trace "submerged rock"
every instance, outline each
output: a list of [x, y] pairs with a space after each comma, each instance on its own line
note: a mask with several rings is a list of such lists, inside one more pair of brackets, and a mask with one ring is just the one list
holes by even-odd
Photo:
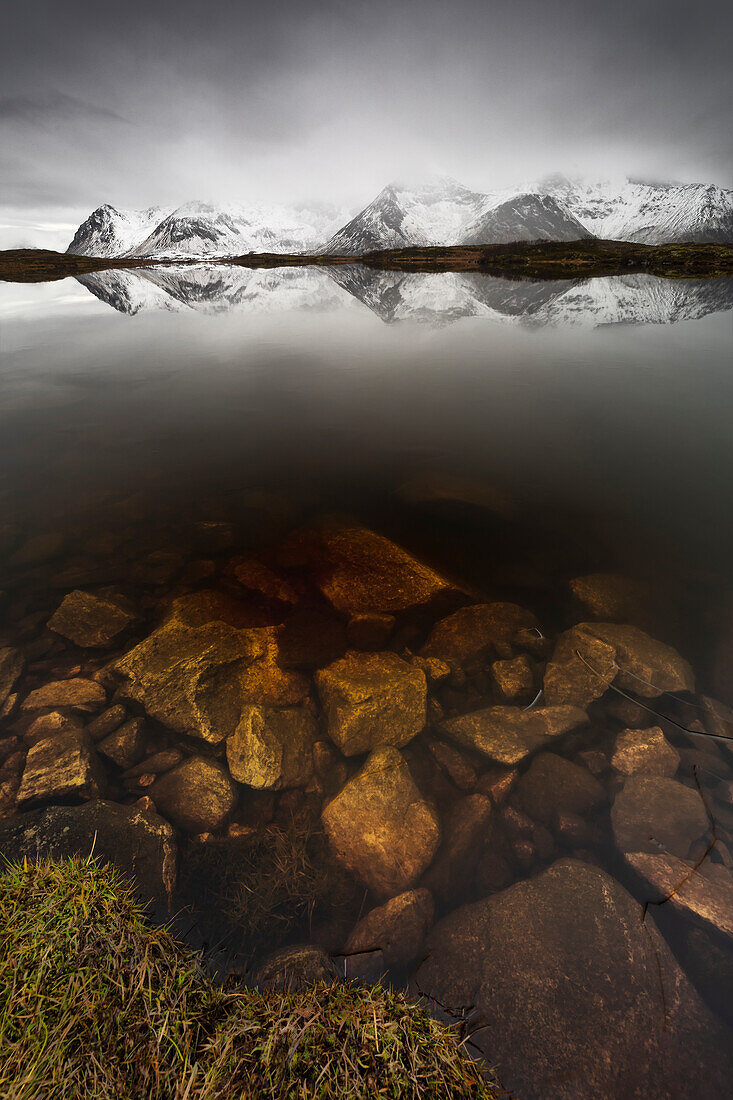
[[680, 755], [667, 740], [661, 728], [657, 726], [644, 729], [626, 729], [618, 735], [611, 764], [614, 769], [624, 775], [632, 775], [636, 773], [672, 777], [676, 772], [680, 763]]
[[522, 808], [534, 821], [552, 825], [560, 813], [568, 813], [585, 818], [606, 801], [606, 792], [603, 786], [587, 769], [550, 752], [543, 752], [533, 760], [528, 770], [517, 782], [514, 796]]
[[423, 797], [413, 780], [406, 761], [400, 752], [392, 747], [380, 747], [372, 752], [361, 770], [325, 807], [322, 813], [322, 822], [336, 858], [378, 895], [389, 897], [407, 889], [416, 882], [432, 860], [440, 842], [440, 826], [437, 814]]
[[611, 822], [616, 843], [623, 853], [670, 854], [681, 859], [686, 859], [694, 845], [709, 835], [710, 821], [700, 792], [672, 779], [659, 776], [635, 774], [626, 779], [611, 808]]
[[441, 902], [450, 902], [464, 891], [471, 881], [482, 850], [489, 837], [494, 810], [487, 794], [475, 793], [460, 798], [453, 803], [444, 817], [441, 825], [442, 841], [436, 855], [421, 882]]
[[337, 610], [349, 615], [376, 612], [394, 613], [430, 603], [435, 597], [458, 593], [454, 585], [390, 540], [364, 527], [330, 525], [319, 529], [296, 532], [281, 549], [280, 556], [284, 563], [310, 568], [322, 593]]
[[135, 765], [144, 755], [146, 737], [144, 722], [137, 717], [126, 722], [117, 729], [97, 743], [97, 751], [121, 768], [129, 768]]
[[197, 737], [214, 744], [224, 741], [236, 729], [244, 704], [253, 702], [280, 707], [298, 703], [307, 693], [307, 682], [297, 674], [281, 669], [278, 664], [277, 627], [241, 629], [216, 616], [227, 612], [214, 604], [208, 608], [204, 593], [174, 601], [170, 616], [150, 636], [112, 665], [112, 671], [122, 679], [122, 694], [143, 705], [147, 714], [177, 732]]
[[392, 898], [384, 904], [373, 909], [361, 918], [350, 934], [344, 949], [346, 955], [380, 950], [384, 966], [406, 966], [416, 958], [434, 919], [434, 904], [430, 892], [424, 888], [405, 892]]
[[587, 714], [576, 706], [559, 706], [536, 707], [529, 711], [524, 711], [515, 706], [494, 706], [441, 722], [441, 731], [448, 737], [469, 748], [477, 750], [495, 762], [508, 765], [514, 765], [553, 739], [581, 726], [587, 722]]
[[421, 651], [421, 655], [438, 658], [447, 662], [460, 665], [470, 664], [485, 655], [491, 654], [506, 657], [517, 635], [523, 630], [539, 627], [537, 621], [532, 613], [512, 603], [476, 604], [460, 609], [436, 624]]
[[96, 743], [106, 737], [120, 726], [127, 719], [127, 713], [124, 707], [120, 704], [116, 704], [106, 709], [91, 721], [86, 728], [88, 733]]
[[177, 854], [174, 831], [170, 825], [156, 814], [102, 800], [95, 800], [80, 806], [56, 806], [20, 814], [8, 822], [0, 823], [0, 852], [6, 859], [89, 857], [114, 865], [131, 877], [140, 896], [156, 903], [162, 915], [167, 915], [170, 910], [176, 879], [176, 864]]
[[237, 790], [226, 769], [216, 762], [202, 756], [192, 756], [173, 769], [158, 777], [150, 788], [149, 795], [162, 814], [183, 830], [193, 834], [216, 831], [222, 827], [237, 804]]
[[646, 587], [638, 581], [617, 574], [607, 573], [598, 573], [579, 577], [570, 581], [570, 588], [576, 599], [580, 602], [591, 617], [598, 620], [623, 622], [632, 621], [639, 611], [648, 601], [648, 593]]
[[676, 693], [693, 692], [695, 688], [695, 678], [690, 665], [671, 647], [651, 637], [635, 626], [597, 623], [593, 628], [597, 637], [611, 645], [615, 648], [619, 674], [615, 682], [621, 689], [644, 698], [654, 698], [667, 692]]
[[546, 700], [550, 703], [570, 703], [584, 707], [604, 695], [612, 683], [624, 691], [646, 698], [654, 698], [666, 692], [694, 692], [694, 676], [689, 665], [674, 649], [652, 638], [634, 626], [612, 623], [582, 623], [561, 635], [545, 672], [544, 687]]
[[648, 914], [642, 925], [642, 909], [618, 883], [601, 869], [573, 860], [561, 860], [540, 874], [479, 902], [461, 907], [437, 924], [427, 939], [425, 960], [416, 972], [416, 989], [457, 1014], [470, 1010], [472, 1039], [501, 1070], [502, 1086], [528, 1100], [545, 1100], [549, 1097], [654, 1100], [690, 1095], [726, 1095], [732, 1070], [730, 1033], [715, 1020], [681, 970]]
[[650, 905], [655, 920], [705, 996], [729, 1022], [733, 1024], [733, 876], [730, 870], [707, 859], [700, 866], [667, 854], [629, 853], [626, 860], [639, 885], [640, 896]]
[[306, 943], [288, 946], [273, 952], [264, 959], [256, 970], [254, 978], [257, 985], [268, 990], [291, 993], [303, 992], [314, 985], [324, 982], [329, 984], [337, 979], [338, 975], [336, 968], [323, 948]]
[[12, 647], [0, 648], [0, 708], [4, 704], [12, 692], [14, 687], [24, 668], [24, 659], [20, 651]]
[[352, 652], [316, 674], [316, 683], [327, 716], [329, 736], [345, 756], [363, 754], [380, 745], [402, 746], [424, 729], [426, 721], [427, 688], [425, 674], [393, 653], [373, 654]]
[[78, 646], [88, 648], [106, 648], [135, 621], [136, 615], [123, 596], [113, 591], [96, 594], [75, 590], [66, 596], [47, 624], [50, 629], [68, 639]]
[[104, 782], [104, 775], [90, 741], [82, 731], [69, 729], [37, 742], [28, 750], [18, 796], [18, 804], [68, 799], [84, 800], [97, 797]]
[[258, 789], [279, 789], [285, 787], [305, 786], [314, 775], [313, 747], [319, 736], [317, 724], [312, 714], [305, 708], [272, 709], [253, 705], [245, 705], [234, 733], [227, 738], [226, 749], [229, 770], [236, 781]]
[[70, 708], [85, 711], [95, 710], [103, 706], [106, 700], [106, 692], [102, 685], [95, 681], [81, 678], [71, 678], [69, 679], [50, 682], [34, 690], [26, 697], [21, 705], [22, 711], [30, 711], [44, 709]]
[[531, 663], [525, 655], [510, 659], [495, 661], [491, 666], [490, 673], [493, 684], [501, 697], [508, 702], [530, 701], [535, 696], [535, 686], [534, 675]]
[[615, 646], [593, 634], [591, 624], [581, 624], [561, 634], [557, 641], [551, 660], [547, 664], [544, 679], [544, 697], [547, 703], [579, 706], [585, 708], [605, 694], [618, 672]]
[[78, 717], [58, 711], [40, 713], [30, 724], [23, 734], [24, 741], [30, 746], [46, 738], [53, 738], [70, 731], [80, 734], [84, 728]]

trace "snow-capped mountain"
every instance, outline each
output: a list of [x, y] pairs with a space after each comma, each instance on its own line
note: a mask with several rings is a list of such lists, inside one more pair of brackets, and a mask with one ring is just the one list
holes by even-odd
[[579, 182], [555, 175], [532, 186], [482, 194], [471, 191], [450, 179], [415, 188], [391, 184], [331, 238], [321, 251], [355, 255], [372, 250], [417, 246], [506, 243], [524, 240], [571, 240], [592, 237], [655, 244], [678, 242], [733, 242], [733, 192], [711, 185], [657, 185], [625, 181], [617, 184]]
[[107, 203], [94, 210], [84, 222], [80, 225], [67, 249], [71, 254], [105, 257], [116, 257], [126, 254], [139, 242], [145, 238], [164, 216], [166, 212], [158, 206], [139, 211], [120, 211]]
[[542, 240], [565, 241], [591, 238], [595, 235], [588, 229], [552, 196], [533, 193], [524, 193], [508, 199], [489, 209], [462, 231], [461, 244], [473, 245]]
[[590, 237], [594, 234], [580, 224], [556, 198], [535, 193], [506, 190], [487, 193], [473, 192], [451, 179], [437, 179], [421, 187], [407, 187], [394, 183], [385, 188], [374, 200], [331, 238], [321, 251], [339, 254], [358, 255], [373, 250], [421, 246], [501, 243], [522, 240], [570, 240]]
[[170, 211], [154, 208], [144, 211], [120, 211], [108, 205], [96, 209], [78, 229], [67, 251], [76, 255], [152, 257], [158, 259], [240, 255], [249, 252], [300, 252], [315, 249], [343, 220], [343, 210], [322, 206], [311, 209], [276, 206], [221, 206], [195, 201]]
[[338, 254], [357, 255], [373, 250], [460, 243], [465, 227], [473, 222], [490, 201], [488, 196], [471, 191], [450, 178], [440, 178], [419, 187], [390, 183], [362, 210], [324, 245], [321, 251]]
[[652, 244], [682, 242], [733, 242], [733, 191], [710, 185], [651, 184], [626, 180], [621, 182], [586, 182], [572, 181], [562, 176], [553, 176], [543, 180], [538, 189], [554, 198], [595, 235], [602, 238]]
[[417, 246], [501, 243], [541, 239], [566, 241], [591, 237], [649, 243], [733, 241], [733, 192], [711, 185], [579, 182], [555, 175], [528, 187], [479, 193], [449, 178], [435, 178], [418, 186], [392, 182], [375, 199], [344, 224], [345, 211], [327, 207], [219, 206], [195, 201], [171, 210], [120, 211], [106, 204], [94, 211], [78, 229], [67, 251], [85, 255], [166, 258], [228, 257], [251, 252], [323, 252], [356, 255], [375, 250]]
[[232, 256], [252, 252], [299, 252], [318, 247], [329, 220], [309, 212], [298, 211], [284, 207], [233, 207], [222, 209], [206, 203], [192, 202], [178, 208], [160, 222], [145, 239], [131, 249], [129, 255], [162, 258], [213, 255]]

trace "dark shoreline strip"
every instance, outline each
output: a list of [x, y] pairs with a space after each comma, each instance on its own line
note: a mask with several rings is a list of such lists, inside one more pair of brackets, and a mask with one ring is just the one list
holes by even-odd
[[259, 268], [361, 265], [377, 269], [422, 272], [471, 272], [517, 279], [572, 279], [644, 273], [669, 278], [716, 278], [733, 276], [733, 244], [691, 243], [654, 246], [594, 239], [571, 242], [521, 242], [512, 244], [401, 249], [369, 252], [359, 256], [312, 254], [251, 253], [244, 256], [178, 259], [88, 257], [39, 249], [0, 251], [0, 281], [23, 282], [47, 281], [106, 270], [199, 265], [204, 264]]

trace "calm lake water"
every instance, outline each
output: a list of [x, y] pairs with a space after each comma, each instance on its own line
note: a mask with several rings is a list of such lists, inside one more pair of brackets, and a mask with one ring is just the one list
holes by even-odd
[[[135, 763], [161, 751], [228, 764], [223, 745], [170, 725], [140, 692], [102, 672], [165, 622], [173, 601], [204, 592], [235, 603], [237, 628], [283, 627], [300, 656], [280, 663], [301, 680], [273, 708], [306, 711], [319, 732], [306, 777], [234, 785], [235, 806], [212, 828], [187, 826], [157, 779], [137, 785], [111, 757], [103, 758], [107, 798], [126, 805], [148, 797], [178, 826], [180, 930], [207, 947], [220, 970], [252, 974], [273, 949], [306, 943], [322, 947], [339, 972], [373, 981], [383, 973], [459, 1017], [512, 1095], [537, 1097], [725, 1095], [733, 1013], [733, 755], [722, 738], [733, 735], [733, 575], [733, 280], [679, 281], [639, 276], [538, 284], [455, 274], [420, 275], [352, 269], [255, 271], [203, 266], [107, 273], [37, 285], [0, 284], [0, 646], [19, 648], [27, 662], [0, 723], [18, 777], [35, 737], [24, 699], [32, 689], [57, 680], [94, 677], [145, 726]], [[364, 780], [368, 746], [339, 753], [333, 723], [362, 723], [368, 695], [330, 698], [318, 673], [349, 653], [390, 653], [427, 679], [427, 725], [398, 743], [413, 794], [438, 832], [431, 848], [421, 825], [391, 884], [381, 888], [359, 844], [379, 827], [380, 795], [362, 823], [360, 800], [344, 801], [342, 834], [324, 810]], [[384, 601], [354, 609], [331, 595], [311, 551], [292, 554], [293, 532], [325, 521], [341, 530], [369, 529], [392, 541], [452, 585], [453, 603]], [[465, 734], [459, 719], [501, 705], [521, 723], [548, 704], [581, 706], [590, 721], [539, 737], [513, 759]], [[134, 626], [103, 649], [80, 645], [45, 625], [68, 592], [103, 593], [109, 588], [135, 610]], [[530, 617], [510, 631], [475, 624], [457, 650], [434, 636], [434, 625], [464, 605], [514, 604]], [[636, 635], [572, 636], [566, 646], [572, 686], [550, 692], [548, 674], [562, 632], [586, 622], [632, 623]], [[80, 801], [72, 789], [15, 804], [17, 785], [4, 813]], [[386, 576], [366, 555], [348, 559], [369, 585]], [[368, 683], [394, 729], [406, 704], [389, 711], [391, 690]], [[385, 830], [395, 795], [385, 780]], [[92, 715], [60, 706], [86, 726]], [[589, 589], [570, 582], [600, 573]]]

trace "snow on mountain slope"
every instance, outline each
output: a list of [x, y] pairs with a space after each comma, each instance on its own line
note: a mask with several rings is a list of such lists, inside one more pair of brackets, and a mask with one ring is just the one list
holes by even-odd
[[144, 211], [120, 211], [108, 205], [96, 209], [78, 229], [67, 251], [85, 255], [178, 258], [239, 255], [251, 251], [296, 252], [315, 249], [343, 220], [344, 210], [317, 203], [313, 208], [276, 206], [232, 206], [222, 207], [200, 202], [189, 202], [171, 212], [156, 208]]
[[92, 212], [89, 216], [78, 228], [66, 251], [71, 254], [107, 257], [115, 257], [125, 254], [149, 234], [152, 229], [159, 223], [165, 212], [161, 207], [154, 207], [139, 211], [120, 211], [108, 204], [104, 204]]
[[493, 197], [471, 191], [452, 179], [440, 178], [419, 187], [409, 187], [393, 183], [384, 188], [375, 199], [328, 241], [321, 251], [339, 254], [356, 255], [372, 250], [435, 245], [453, 245], [461, 242], [465, 227], [473, 222], [486, 207], [497, 203], [504, 194], [500, 193]]
[[278, 206], [219, 206], [198, 202], [187, 203], [171, 212], [153, 208], [143, 211], [120, 211], [106, 204], [94, 211], [78, 229], [67, 251], [88, 255], [181, 258], [237, 255], [249, 252], [294, 252], [315, 251], [354, 255], [374, 250], [417, 246], [496, 243], [535, 239], [570, 240], [592, 236], [645, 243], [733, 241], [733, 192], [711, 185], [664, 185], [633, 182], [581, 182], [554, 175], [529, 188], [478, 193], [449, 178], [435, 178], [418, 186], [392, 183], [345, 225], [343, 211], [318, 204], [310, 208]]
[[710, 185], [649, 184], [627, 180], [620, 182], [575, 182], [561, 176], [552, 176], [541, 182], [537, 189], [556, 199], [595, 235], [602, 238], [652, 244], [683, 242], [733, 242], [733, 191]]
[[297, 252], [315, 248], [323, 238], [325, 228], [322, 217], [284, 207], [231, 207], [222, 209], [206, 203], [192, 202], [180, 207], [160, 222], [146, 238], [130, 249], [129, 255], [168, 258], [212, 255], [227, 256], [240, 255], [247, 252]]
[[513, 197], [487, 210], [478, 219], [463, 230], [460, 243], [470, 245], [541, 240], [566, 241], [591, 238], [594, 234], [587, 229], [552, 196], [545, 196], [534, 193], [524, 193]]

